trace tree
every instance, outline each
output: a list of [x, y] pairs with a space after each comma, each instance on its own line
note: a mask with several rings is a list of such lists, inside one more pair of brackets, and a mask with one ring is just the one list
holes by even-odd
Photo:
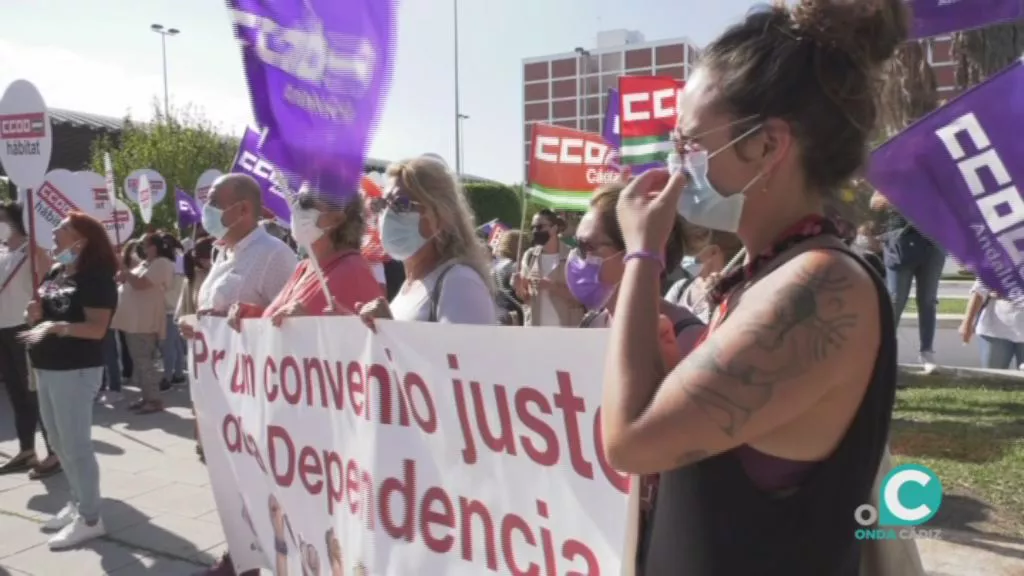
[[[152, 226], [169, 230], [177, 225], [177, 209], [173, 191], [178, 187], [191, 192], [203, 171], [212, 168], [228, 172], [238, 147], [238, 139], [219, 134], [213, 123], [188, 106], [170, 117], [165, 117], [159, 107], [155, 105], [154, 122], [140, 123], [127, 118], [118, 139], [102, 138], [93, 143], [91, 158], [91, 169], [100, 174], [104, 173], [103, 154], [110, 153], [117, 185], [119, 190], [128, 174], [139, 168], [152, 168], [166, 179], [167, 194], [164, 200], [154, 208]], [[121, 198], [135, 210], [137, 222], [141, 222], [137, 207], [125, 198], [122, 191]], [[136, 231], [142, 230], [142, 225], [136, 225]]]
[[1024, 23], [1007, 23], [980, 29], [954, 33], [952, 39], [952, 55], [957, 64], [957, 85], [962, 89], [978, 84], [1019, 58], [1024, 48]]
[[884, 140], [893, 137], [915, 121], [937, 108], [939, 104], [937, 85], [935, 74], [928, 60], [925, 46], [922, 41], [910, 41], [900, 46], [893, 57], [885, 66], [880, 108], [879, 137]]

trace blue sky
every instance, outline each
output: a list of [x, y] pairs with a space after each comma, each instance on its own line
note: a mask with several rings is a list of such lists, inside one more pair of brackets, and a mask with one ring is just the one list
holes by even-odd
[[[159, 37], [148, 28], [154, 22], [181, 29], [183, 34], [168, 40], [169, 79], [172, 105], [190, 103], [202, 108], [205, 114], [226, 131], [237, 133], [252, 119], [239, 55], [223, 2], [213, 0], [0, 0], [5, 25], [0, 32], [0, 89], [19, 77], [35, 82], [50, 106], [117, 116], [130, 110], [135, 117], [149, 118], [152, 100], [163, 95]], [[464, 123], [464, 171], [507, 182], [522, 181], [522, 107], [521, 62], [523, 58], [572, 51], [575, 46], [594, 47], [597, 31], [620, 28], [640, 30], [649, 40], [686, 36], [702, 46], [744, 13], [753, 2], [743, 0], [460, 0], [460, 87], [463, 113], [472, 117]], [[376, 157], [393, 159], [436, 151], [454, 164], [454, 117], [452, 0], [401, 0], [399, 12], [399, 39], [396, 69], [383, 120], [370, 153]]]

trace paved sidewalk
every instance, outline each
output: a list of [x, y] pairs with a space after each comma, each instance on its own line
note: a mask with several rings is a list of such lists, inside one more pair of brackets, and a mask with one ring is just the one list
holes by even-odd
[[[104, 519], [109, 536], [72, 551], [52, 552], [45, 546], [47, 535], [38, 530], [43, 519], [59, 510], [67, 500], [67, 485], [63, 474], [41, 482], [29, 481], [25, 475], [0, 476], [0, 576], [134, 576], [138, 575], [187, 576], [213, 562], [226, 548], [211, 492], [206, 468], [196, 459], [193, 438], [193, 422], [184, 390], [165, 395], [169, 408], [165, 413], [147, 416], [136, 416], [122, 409], [97, 406], [93, 436], [101, 470], [101, 492], [105, 498]], [[955, 542], [922, 540], [919, 545], [925, 566], [932, 576], [1024, 576], [1024, 543], [1007, 541], [978, 534], [949, 534]], [[6, 458], [17, 452], [9, 403], [0, 397], [0, 457]]]
[[[135, 415], [122, 408], [96, 407], [93, 437], [101, 471], [101, 492], [104, 498], [104, 521], [109, 535], [77, 550], [51, 553], [45, 543], [48, 536], [39, 530], [41, 521], [61, 508], [67, 500], [67, 483], [63, 473], [43, 481], [29, 481], [26, 475], [0, 476], [0, 576], [97, 576], [108, 574], [119, 576], [150, 575], [171, 576], [190, 575], [213, 562], [226, 547], [205, 469], [194, 453], [193, 422], [184, 390], [164, 395], [169, 408], [165, 413], [146, 416]], [[0, 456], [7, 457], [18, 451], [6, 395], [0, 399]]]

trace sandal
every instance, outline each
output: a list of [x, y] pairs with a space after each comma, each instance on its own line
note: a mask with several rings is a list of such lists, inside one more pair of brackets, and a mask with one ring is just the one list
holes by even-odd
[[34, 480], [40, 480], [62, 472], [62, 466], [57, 456], [52, 454], [43, 461], [37, 464], [28, 474], [29, 479]]
[[0, 467], [0, 475], [24, 472], [31, 469], [38, 463], [34, 451], [23, 451], [18, 454]]
[[151, 400], [153, 401], [148, 401], [142, 404], [137, 411], [138, 414], [150, 414], [163, 411], [164, 410], [164, 406], [162, 402], [157, 400]]

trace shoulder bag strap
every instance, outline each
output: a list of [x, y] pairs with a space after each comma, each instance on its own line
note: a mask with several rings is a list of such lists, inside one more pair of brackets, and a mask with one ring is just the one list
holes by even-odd
[[439, 303], [444, 280], [449, 271], [457, 265], [457, 263], [447, 265], [440, 273], [430, 294], [431, 304], [430, 314], [427, 322], [438, 322], [439, 307]]
[[27, 251], [16, 265], [4, 281], [2, 285], [0, 285], [0, 295], [2, 295], [5, 290], [15, 277], [28, 258]]

